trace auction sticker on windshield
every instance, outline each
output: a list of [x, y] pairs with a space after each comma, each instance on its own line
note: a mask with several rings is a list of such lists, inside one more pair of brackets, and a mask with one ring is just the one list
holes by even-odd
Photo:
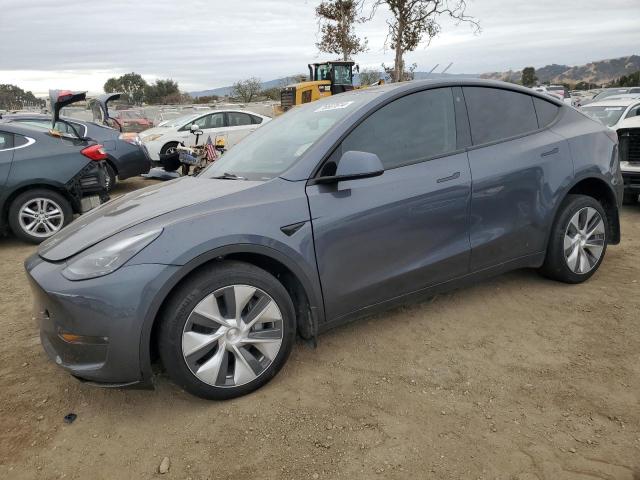
[[346, 101], [348, 102], [333, 103], [327, 104], [320, 107], [313, 112], [319, 112], [343, 109], [348, 107], [355, 102], [351, 101]]

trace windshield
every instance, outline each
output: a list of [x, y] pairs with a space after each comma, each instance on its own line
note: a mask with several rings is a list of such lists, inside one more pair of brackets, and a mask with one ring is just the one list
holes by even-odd
[[611, 127], [616, 124], [622, 115], [626, 108], [622, 106], [589, 106], [582, 107], [583, 112], [592, 118], [598, 120], [607, 126]]
[[360, 92], [356, 94], [342, 94], [338, 97], [332, 97], [295, 108], [262, 126], [215, 162], [200, 175], [209, 178], [230, 174], [250, 180], [266, 180], [276, 177], [297, 162], [307, 149], [319, 139], [336, 123], [370, 100], [373, 91], [369, 90], [367, 94]]
[[351, 67], [344, 65], [334, 65], [334, 72], [335, 84], [340, 85], [352, 85], [352, 76]]
[[195, 114], [191, 113], [193, 114], [185, 115], [167, 121], [167, 123], [163, 124], [162, 127], [170, 127], [174, 128], [177, 127], [181, 127], [191, 122], [202, 115], [202, 113]]
[[596, 101], [609, 97], [616, 95], [627, 93], [627, 89], [615, 89], [611, 90], [607, 90], [600, 93], [593, 97], [593, 100]]

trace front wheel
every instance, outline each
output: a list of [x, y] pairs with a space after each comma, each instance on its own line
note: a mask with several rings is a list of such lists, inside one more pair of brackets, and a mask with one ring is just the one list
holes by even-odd
[[33, 189], [22, 193], [15, 198], [10, 205], [8, 218], [10, 227], [15, 236], [32, 243], [39, 243], [56, 233], [73, 220], [73, 211], [69, 201], [57, 192], [46, 189]]
[[252, 265], [241, 262], [227, 262], [208, 266], [193, 275], [173, 294], [161, 320], [159, 335], [159, 351], [162, 362], [172, 380], [189, 392], [203, 398], [221, 400], [244, 395], [266, 384], [282, 367], [290, 354], [295, 338], [295, 315], [292, 301], [283, 285], [269, 273]]
[[550, 278], [567, 283], [581, 283], [590, 278], [598, 269], [604, 258], [608, 242], [608, 221], [601, 204], [593, 198], [585, 195], [568, 195], [561, 206], [552, 231], [545, 260], [541, 270], [544, 275]]

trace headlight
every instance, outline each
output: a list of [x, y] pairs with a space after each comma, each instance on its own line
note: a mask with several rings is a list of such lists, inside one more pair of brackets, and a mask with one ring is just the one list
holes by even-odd
[[128, 133], [124, 133], [120, 134], [118, 138], [123, 141], [124, 141], [133, 145], [141, 145], [141, 139], [138, 135], [138, 134], [130, 132], [126, 132]]
[[164, 134], [153, 134], [151, 135], [142, 137], [142, 141], [146, 143], [147, 142], [154, 141], [160, 138]]
[[67, 266], [62, 272], [63, 276], [70, 280], [82, 280], [99, 277], [106, 275], [113, 272], [119, 268], [153, 241], [162, 233], [162, 228], [151, 231], [123, 238], [109, 239], [103, 241], [95, 245], [68, 262]]

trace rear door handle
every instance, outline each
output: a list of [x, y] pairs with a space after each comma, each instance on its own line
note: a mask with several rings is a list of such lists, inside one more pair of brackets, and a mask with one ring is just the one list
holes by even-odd
[[458, 171], [449, 176], [437, 179], [437, 183], [441, 183], [457, 179], [460, 177], [460, 172]]
[[552, 155], [559, 153], [559, 148], [557, 147], [553, 148], [553, 149], [546, 152], [541, 153], [540, 157], [544, 157]]

